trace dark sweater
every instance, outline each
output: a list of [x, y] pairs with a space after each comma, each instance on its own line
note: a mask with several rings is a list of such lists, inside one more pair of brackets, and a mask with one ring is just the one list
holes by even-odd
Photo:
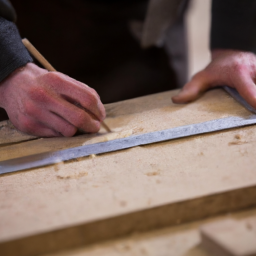
[[29, 62], [32, 62], [32, 59], [21, 41], [21, 37], [20, 36], [17, 28], [14, 22], [16, 18], [15, 12], [8, 0], [0, 0], [0, 82], [6, 78], [10, 74], [19, 67], [23, 66]]
[[[256, 52], [256, 0], [212, 0], [212, 21], [210, 47], [212, 49], [236, 49], [238, 50]], [[14, 23], [16, 16], [15, 12], [8, 0], [0, 0], [0, 82], [4, 79], [16, 69], [32, 61], [32, 59], [23, 45], [17, 28]], [[111, 1], [119, 1], [117, 0], [108, 0]]]

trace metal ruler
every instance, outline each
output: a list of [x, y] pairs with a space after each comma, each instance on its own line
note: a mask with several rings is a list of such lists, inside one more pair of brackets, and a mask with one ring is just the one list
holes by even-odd
[[[45, 166], [69, 160], [94, 154], [99, 154], [121, 150], [138, 146], [144, 145], [176, 139], [196, 135], [214, 132], [234, 128], [256, 124], [256, 115], [252, 115], [246, 118], [236, 117], [231, 117], [214, 120], [201, 123], [188, 125], [165, 130], [138, 135], [128, 137], [105, 142], [88, 145], [52, 152], [43, 153], [17, 158], [0, 162], [0, 174], [4, 174], [39, 167]], [[251, 111], [256, 114], [256, 110], [243, 100], [236, 90], [231, 88], [223, 88], [230, 91], [228, 92], [237, 100], [248, 108], [249, 105]]]

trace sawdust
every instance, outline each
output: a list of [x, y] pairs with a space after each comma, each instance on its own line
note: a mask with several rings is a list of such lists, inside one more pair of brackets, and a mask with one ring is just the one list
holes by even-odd
[[234, 137], [235, 140], [231, 142], [228, 143], [229, 146], [234, 145], [240, 145], [248, 143], [248, 141], [242, 141], [241, 138], [242, 140], [242, 135], [240, 134], [236, 134]]
[[147, 255], [148, 253], [146, 249], [145, 248], [141, 248], [140, 251], [143, 255]]
[[64, 164], [64, 162], [59, 162], [61, 163], [58, 163], [54, 165], [54, 169], [56, 172], [60, 170], [60, 169]]
[[128, 204], [127, 203], [126, 201], [120, 201], [120, 206], [124, 207]]
[[78, 173], [70, 175], [65, 176], [59, 175], [55, 176], [59, 179], [78, 179], [80, 178], [88, 175], [88, 172], [81, 172], [79, 173]]
[[[241, 109], [245, 112], [242, 116], [247, 116], [247, 111], [238, 104], [237, 104], [230, 98], [226, 98], [226, 93], [221, 90], [214, 90], [206, 93], [204, 97], [194, 102], [187, 105], [176, 105], [171, 102], [171, 97], [178, 92], [176, 91], [167, 92], [112, 104], [106, 106], [107, 110], [107, 115], [106, 122], [110, 127], [113, 132], [107, 134], [103, 128], [96, 134], [85, 134], [68, 138], [64, 137], [54, 138], [45, 138], [33, 140], [20, 144], [11, 145], [0, 147], [0, 160], [5, 160], [18, 157], [40, 153], [54, 151], [86, 145], [127, 137], [131, 135], [152, 132], [190, 124], [203, 122], [219, 118], [225, 116], [236, 116]], [[0, 140], [10, 137], [16, 140], [14, 135], [6, 136], [6, 132], [2, 137], [0, 134]], [[12, 127], [8, 128], [11, 135]], [[232, 146], [238, 143], [231, 143]]]
[[131, 136], [133, 134], [133, 130], [131, 128], [130, 130], [126, 130], [116, 133], [111, 133], [109, 134], [104, 137], [104, 141], [109, 141], [117, 139], [124, 138]]
[[232, 141], [234, 142], [229, 142], [228, 145], [230, 146], [235, 145], [240, 145], [249, 143], [246, 141]]
[[105, 142], [117, 139], [128, 137], [132, 135], [133, 133], [133, 129], [128, 129], [130, 130], [126, 130], [118, 132], [109, 133], [102, 135], [104, 136], [99, 136], [94, 138], [89, 141], [87, 141], [81, 145], [86, 145], [91, 144]]
[[239, 140], [243, 137], [239, 134], [237, 134], [233, 137], [235, 137], [235, 139]]
[[141, 133], [145, 130], [144, 129], [143, 127], [137, 127], [133, 128], [133, 134], [136, 134]]
[[38, 137], [27, 134], [24, 133], [17, 130], [9, 120], [5, 120], [0, 122], [0, 145], [5, 144], [15, 143], [24, 141], [31, 140], [38, 138]]
[[159, 171], [155, 171], [146, 173], [147, 176], [155, 176], [160, 175], [160, 171], [158, 170]]
[[248, 155], [248, 151], [245, 149], [240, 149], [239, 151], [242, 156], [244, 156]]

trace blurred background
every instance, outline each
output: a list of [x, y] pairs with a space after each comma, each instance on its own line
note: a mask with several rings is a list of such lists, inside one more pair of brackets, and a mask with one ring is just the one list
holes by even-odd
[[[174, 25], [179, 31], [178, 45], [182, 45], [182, 52], [175, 55], [173, 49], [153, 47], [146, 49], [141, 48], [138, 41], [129, 30], [128, 23], [132, 20], [144, 22], [148, 1], [144, 0], [65, 0], [38, 1], [26, 0], [11, 0], [18, 15], [17, 24], [22, 37], [28, 38], [31, 42], [57, 70], [87, 84], [95, 89], [101, 97], [104, 104], [182, 87], [191, 76], [207, 65], [210, 59], [209, 50], [210, 4], [211, 0], [198, 0], [184, 1], [186, 4]], [[181, 62], [179, 73], [175, 68], [175, 62]], [[170, 41], [175, 45], [175, 40]]]
[[186, 23], [188, 35], [189, 69], [189, 78], [191, 78], [195, 73], [199, 71], [203, 68], [209, 63], [210, 59], [209, 43], [210, 23], [210, 18], [211, 0], [192, 0], [186, 16]]

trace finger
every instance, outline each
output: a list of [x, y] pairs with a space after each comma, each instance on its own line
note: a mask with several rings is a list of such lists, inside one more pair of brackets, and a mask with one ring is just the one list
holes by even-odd
[[49, 105], [48, 110], [58, 116], [65, 120], [69, 123], [73, 125], [75, 128], [83, 130], [84, 132], [95, 133], [93, 132], [98, 132], [100, 128], [100, 121], [93, 116], [87, 113], [87, 112], [63, 99], [59, 99], [59, 100], [54, 103], [56, 104], [53, 104]]
[[210, 81], [207, 81], [207, 77], [205, 76], [204, 71], [201, 71], [194, 76], [191, 81], [186, 84], [180, 92], [176, 96], [172, 97], [173, 102], [176, 103], [187, 103], [195, 100], [205, 91], [210, 87]]
[[88, 92], [88, 89], [77, 87], [74, 91], [73, 89], [70, 93], [66, 93], [69, 91], [67, 90], [62, 94], [66, 100], [76, 105], [80, 105], [86, 111], [100, 121], [103, 121], [105, 118], [105, 109], [98, 96], [97, 97], [93, 91]]
[[66, 120], [60, 116], [57, 115], [48, 110], [44, 109], [40, 109], [37, 107], [35, 107], [28, 111], [28, 113], [39, 123], [48, 128], [55, 131], [65, 137], [71, 137], [77, 132], [77, 128]]
[[36, 121], [32, 118], [27, 116], [23, 116], [19, 118], [19, 122], [15, 124], [14, 122], [14, 124], [17, 129], [25, 133], [36, 136], [45, 137], [58, 137], [62, 136], [61, 134], [54, 130], [49, 128], [46, 126]]
[[[80, 84], [82, 86], [84, 86], [88, 88], [92, 88], [90, 87], [86, 84], [79, 81], [65, 74], [57, 72], [59, 75], [63, 77], [63, 79], [66, 79], [72, 82], [74, 82]], [[99, 96], [97, 93], [97, 92], [95, 93]]]
[[78, 82], [60, 73], [55, 72], [51, 72], [45, 75], [46, 79], [51, 86], [54, 87], [55, 91], [67, 100], [73, 104], [78, 103], [89, 112], [96, 116], [97, 120], [103, 121], [105, 117], [105, 110], [103, 104], [102, 104], [98, 95], [95, 90], [87, 86], [80, 82]]
[[47, 126], [63, 135], [65, 137], [70, 137], [74, 136], [77, 131], [77, 128], [66, 120], [59, 116], [54, 113], [49, 113], [47, 119]]
[[[68, 101], [64, 99], [59, 95], [50, 93], [46, 91], [41, 91], [37, 92], [36, 89], [31, 96], [32, 101], [27, 101], [25, 104], [26, 113], [31, 116], [38, 120], [45, 120], [47, 123], [47, 117], [43, 114], [45, 114], [44, 110], [49, 111], [46, 113], [53, 113], [61, 118], [65, 120], [76, 128], [84, 131], [85, 132], [97, 132], [100, 128], [100, 121], [93, 115], [88, 114], [87, 112], [76, 106], [72, 104]], [[51, 122], [54, 124], [57, 122], [53, 121]]]

